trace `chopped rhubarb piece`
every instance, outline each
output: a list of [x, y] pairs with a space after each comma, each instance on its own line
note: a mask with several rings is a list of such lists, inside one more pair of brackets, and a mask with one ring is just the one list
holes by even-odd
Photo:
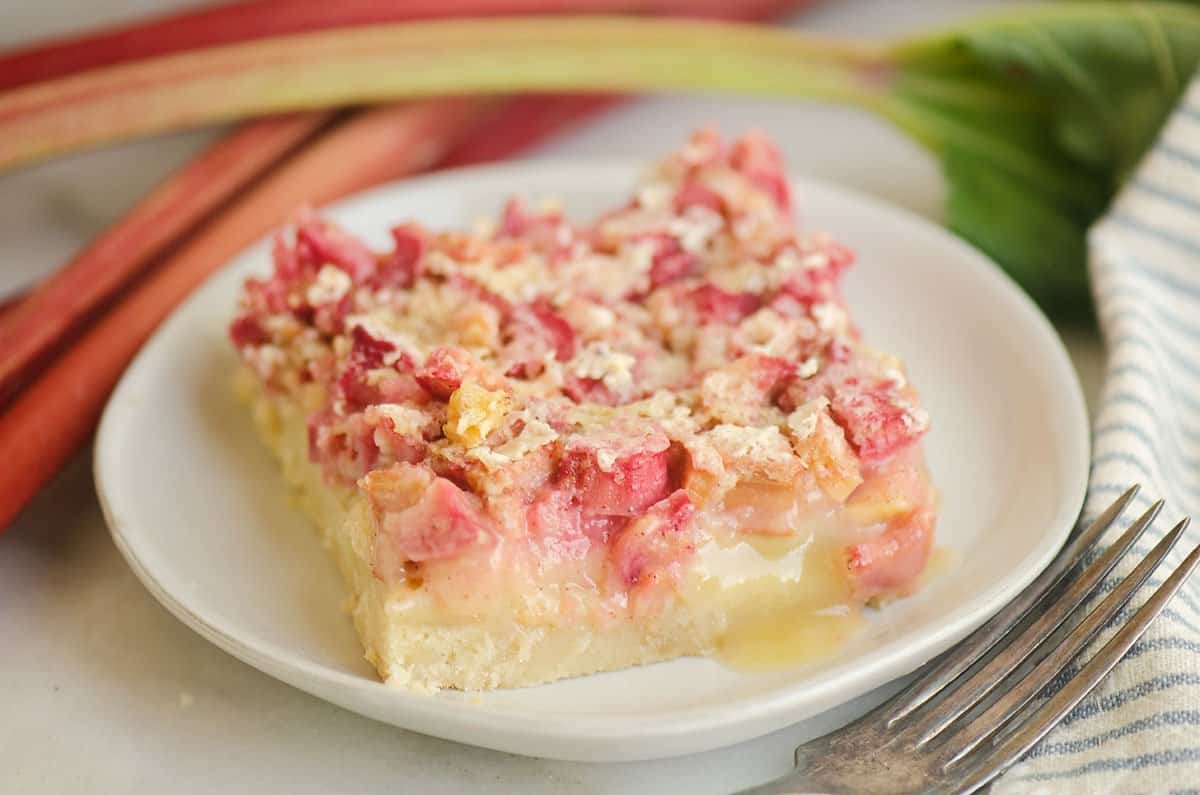
[[512, 197], [505, 204], [501, 214], [500, 231], [507, 236], [518, 237], [531, 227], [533, 222], [526, 210], [523, 201], [518, 197]]
[[800, 270], [790, 276], [779, 288], [781, 294], [791, 297], [806, 308], [818, 303], [836, 300], [836, 284], [833, 278], [820, 270]]
[[465, 351], [460, 348], [439, 347], [430, 352], [423, 366], [414, 373], [417, 382], [434, 397], [446, 401], [454, 391], [459, 388], [467, 374], [476, 366], [473, 358]]
[[549, 486], [541, 491], [529, 506], [526, 512], [527, 527], [542, 548], [564, 547], [581, 554], [594, 545], [607, 545], [615, 534], [629, 523], [628, 516], [585, 513], [579, 494], [569, 487]]
[[554, 311], [548, 302], [540, 301], [532, 305], [514, 307], [505, 319], [501, 331], [507, 343], [501, 357], [508, 365], [506, 375], [518, 377], [535, 377], [541, 373], [547, 356], [560, 361], [567, 361], [574, 355], [576, 347], [575, 333], [570, 324]]
[[819, 249], [800, 253], [793, 249], [787, 249], [776, 257], [777, 261], [785, 258], [799, 260], [802, 265], [794, 270], [780, 287], [780, 294], [792, 297], [807, 309], [817, 303], [833, 301], [839, 303], [839, 282], [842, 272], [853, 263], [854, 253], [847, 248], [830, 241], [823, 243]]
[[689, 208], [695, 206], [703, 207], [719, 214], [725, 214], [725, 203], [721, 196], [712, 190], [701, 184], [693, 181], [684, 184], [675, 195], [673, 205], [676, 213], [682, 214]]
[[396, 462], [418, 463], [425, 457], [428, 447], [425, 439], [431, 429], [436, 429], [436, 422], [427, 422], [425, 427], [409, 427], [398, 424], [394, 417], [384, 416], [372, 416], [372, 412], [369, 408], [364, 416], [369, 426], [374, 428], [369, 437], [379, 451], [381, 459]]
[[425, 561], [450, 558], [485, 540], [491, 532], [490, 524], [481, 514], [478, 498], [466, 493], [448, 480], [436, 476], [425, 467], [402, 463], [389, 468], [372, 471], [363, 478], [362, 488], [370, 501], [378, 522], [378, 534], [375, 540], [376, 574], [386, 582], [402, 579], [404, 564], [409, 561]]
[[607, 540], [603, 533], [586, 533], [579, 504], [572, 494], [564, 490], [549, 488], [541, 491], [526, 509], [526, 525], [531, 535], [550, 560], [555, 561], [583, 558], [591, 547], [591, 539], [596, 539], [603, 543]]
[[375, 368], [385, 365], [385, 357], [396, 351], [396, 346], [390, 341], [374, 336], [361, 325], [356, 324], [351, 331], [351, 354], [354, 361], [368, 368]]
[[530, 310], [541, 326], [544, 334], [555, 354], [555, 358], [560, 361], [566, 361], [574, 356], [576, 349], [576, 335], [570, 324], [556, 312], [548, 301], [544, 299], [539, 299], [530, 306]]
[[928, 419], [924, 412], [911, 406], [893, 390], [885, 388], [865, 389], [846, 388], [836, 392], [831, 401], [831, 411], [836, 421], [846, 429], [847, 438], [864, 459], [875, 460], [887, 457], [915, 442], [928, 429]]
[[733, 366], [737, 371], [745, 374], [750, 383], [768, 400], [775, 395], [785, 380], [791, 377], [796, 369], [795, 363], [780, 357], [763, 354], [749, 354], [741, 357], [735, 361]]
[[312, 324], [325, 334], [332, 335], [340, 333], [343, 329], [345, 319], [351, 311], [353, 306], [353, 297], [348, 294], [337, 300], [314, 307], [311, 312]]
[[537, 538], [560, 537], [582, 537], [583, 533], [581, 522], [582, 516], [578, 496], [568, 489], [558, 488], [547, 488], [540, 491], [530, 503], [526, 511], [526, 521], [531, 534]]
[[374, 281], [379, 286], [406, 289], [411, 288], [421, 274], [421, 266], [422, 258], [428, 245], [427, 233], [421, 225], [416, 223], [409, 223], [396, 226], [391, 230], [394, 246], [392, 253], [380, 259]]
[[271, 249], [275, 278], [285, 282], [293, 280], [301, 275], [302, 267], [296, 247], [289, 244], [286, 238], [282, 232], [278, 232], [273, 236]]
[[416, 381], [412, 374], [408, 372], [385, 371], [379, 379], [377, 387], [380, 401], [388, 403], [404, 403], [408, 402], [423, 403], [429, 399], [429, 395]]
[[626, 588], [647, 587], [679, 576], [679, 566], [695, 553], [692, 521], [696, 511], [686, 491], [681, 489], [672, 493], [617, 534], [611, 549], [611, 561], [620, 580]]
[[339, 395], [353, 407], [364, 408], [374, 403], [384, 402], [388, 403], [423, 402], [429, 400], [429, 395], [417, 381], [411, 372], [400, 372], [392, 368], [384, 367], [371, 368], [360, 362], [352, 359], [338, 378], [337, 384]]
[[758, 188], [766, 193], [781, 211], [789, 211], [791, 206], [790, 191], [779, 151], [763, 134], [750, 133], [735, 143], [730, 154], [731, 165], [750, 179]]
[[311, 416], [307, 427], [308, 435], [309, 459], [323, 465], [327, 477], [334, 480], [352, 483], [376, 466], [379, 460], [379, 450], [370, 431], [360, 416], [341, 418], [328, 411]]
[[871, 598], [882, 594], [903, 593], [911, 590], [927, 563], [932, 550], [934, 517], [932, 510], [922, 510], [909, 515], [897, 523], [888, 526], [877, 536], [869, 540], [851, 545], [847, 550], [847, 568], [855, 588], [861, 598]]
[[274, 278], [267, 280], [256, 279], [252, 278], [247, 280], [243, 303], [253, 312], [268, 314], [276, 314], [288, 311], [289, 286], [278, 273]]
[[601, 405], [615, 406], [620, 402], [620, 398], [599, 379], [591, 378], [584, 378], [570, 373], [565, 379], [563, 388], [565, 393], [573, 400], [579, 403], [593, 403]]
[[365, 407], [381, 399], [378, 388], [368, 382], [368, 372], [366, 368], [356, 364], [351, 364], [344, 371], [337, 381], [337, 388], [339, 396], [352, 406]]
[[621, 446], [614, 447], [604, 443], [596, 444], [577, 443], [566, 450], [560, 464], [557, 480], [558, 486], [576, 493], [584, 516], [636, 516], [666, 496], [670, 492], [669, 456], [665, 437], [651, 437], [643, 449], [625, 449]]
[[699, 261], [693, 254], [684, 251], [675, 237], [667, 234], [654, 235], [654, 240], [657, 248], [653, 257], [649, 276], [651, 290], [693, 274], [699, 266]]
[[544, 254], [557, 261], [566, 255], [575, 239], [574, 230], [564, 221], [561, 211], [554, 209], [547, 210], [541, 213], [530, 213], [519, 198], [515, 197], [507, 201], [501, 217], [500, 230], [501, 234], [514, 239], [519, 238], [522, 244]]
[[236, 319], [230, 326], [230, 336], [235, 346], [239, 348], [249, 345], [260, 345], [270, 341], [270, 336], [255, 317], [243, 316]]
[[694, 306], [701, 324], [722, 323], [731, 325], [736, 324], [759, 308], [761, 301], [760, 297], [752, 293], [734, 293], [723, 290], [711, 284], [706, 284], [692, 290], [686, 298]]
[[318, 218], [310, 212], [302, 214], [296, 229], [297, 240], [296, 252], [300, 262], [307, 264], [315, 270], [326, 264], [332, 264], [347, 272], [356, 283], [364, 281], [376, 271], [376, 257], [366, 245], [334, 225]]

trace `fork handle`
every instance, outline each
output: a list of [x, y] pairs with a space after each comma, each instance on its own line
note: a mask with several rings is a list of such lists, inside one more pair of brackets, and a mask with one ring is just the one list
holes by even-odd
[[879, 747], [885, 744], [885, 737], [869, 729], [864, 730], [859, 724], [874, 713], [830, 734], [799, 746], [795, 753], [795, 765], [792, 771], [782, 777], [742, 792], [737, 795], [896, 795], [903, 793], [929, 793], [933, 791], [926, 770], [917, 757], [913, 757], [913, 764], [894, 763], [881, 769], [876, 759]]

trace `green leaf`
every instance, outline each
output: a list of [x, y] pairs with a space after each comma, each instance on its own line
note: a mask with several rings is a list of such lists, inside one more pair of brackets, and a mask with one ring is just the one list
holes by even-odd
[[1017, 11], [989, 21], [900, 43], [895, 50], [899, 68], [886, 114], [940, 154], [949, 186], [947, 225], [992, 255], [1047, 309], [1061, 316], [1086, 315], [1085, 234], [1150, 144], [1200, 61], [1200, 12], [1182, 5], [1165, 3], [1079, 4]]
[[979, 168], [972, 154], [952, 150], [945, 153], [943, 164], [949, 186], [946, 202], [947, 222], [951, 229], [991, 255], [1010, 275], [1045, 306], [1053, 310], [1056, 320], [1083, 321], [1092, 317], [1092, 306], [1088, 296], [1085, 268], [1076, 265], [1086, 259], [1084, 236], [1080, 233], [1082, 217], [1044, 194], [1030, 191], [1024, 181], [1001, 169]]

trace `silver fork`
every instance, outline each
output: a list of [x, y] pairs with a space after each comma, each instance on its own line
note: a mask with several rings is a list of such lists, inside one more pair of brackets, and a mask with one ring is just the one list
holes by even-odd
[[984, 787], [1039, 742], [1117, 664], [1200, 563], [1200, 546], [1196, 547], [1117, 633], [1050, 698], [1039, 704], [1034, 699], [1127, 603], [1175, 545], [1190, 521], [1182, 519], [1104, 599], [1079, 622], [1069, 620], [1158, 516], [1164, 501], [1157, 501], [1093, 562], [1075, 576], [1068, 576], [1133, 500], [1139, 488], [1135, 484], [1084, 530], [1074, 536], [1050, 565], [1025, 591], [892, 699], [846, 727], [796, 748], [796, 770], [788, 776], [744, 793], [762, 795], [789, 793], [849, 793], [867, 795], [901, 795], [907, 793], [969, 793]]

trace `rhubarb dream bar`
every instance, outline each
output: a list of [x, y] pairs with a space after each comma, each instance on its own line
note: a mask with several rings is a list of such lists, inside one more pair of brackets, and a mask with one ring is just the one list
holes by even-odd
[[868, 604], [912, 591], [930, 558], [936, 503], [918, 441], [930, 425], [898, 359], [865, 346], [844, 307], [838, 283], [854, 255], [824, 235], [795, 228], [788, 182], [775, 146], [755, 133], [729, 144], [705, 129], [649, 171], [628, 200], [588, 224], [574, 223], [559, 210], [510, 200], [494, 223], [472, 233], [431, 230], [411, 221], [394, 227], [390, 249], [378, 252], [309, 211], [275, 239], [272, 276], [246, 280], [231, 328], [258, 428], [347, 579], [353, 618], [368, 658], [387, 682], [416, 689], [514, 687], [692, 655], [715, 655], [750, 665], [833, 644]]

